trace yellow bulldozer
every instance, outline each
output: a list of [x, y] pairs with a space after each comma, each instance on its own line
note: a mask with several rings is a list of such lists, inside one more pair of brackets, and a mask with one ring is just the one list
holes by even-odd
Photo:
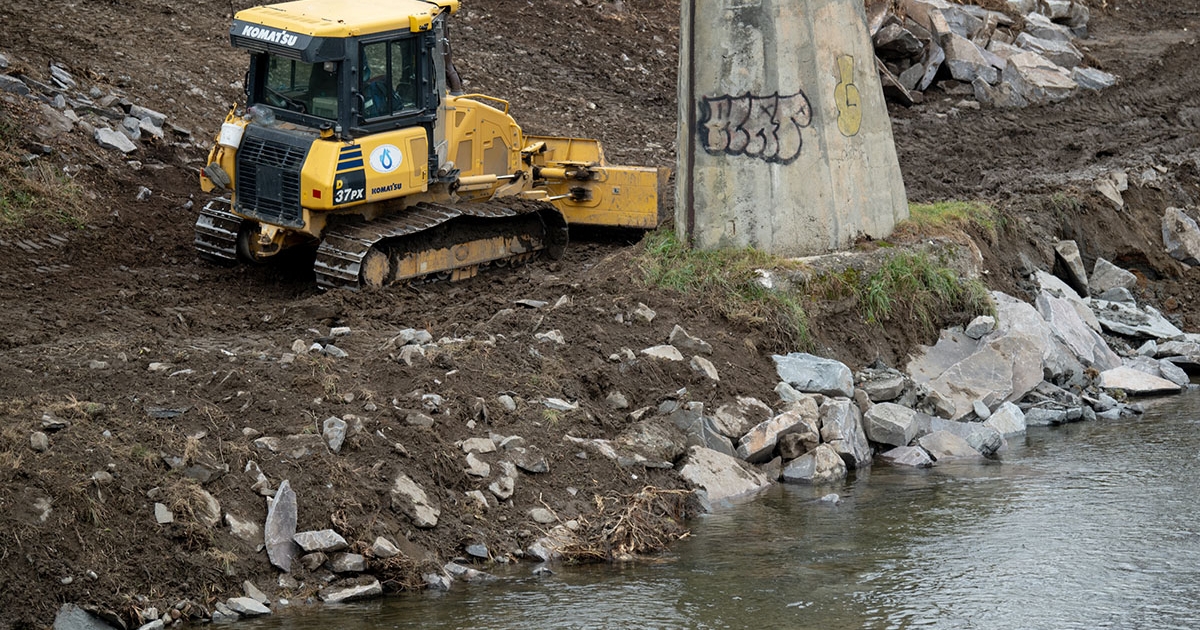
[[229, 35], [233, 46], [250, 52], [245, 105], [229, 112], [199, 177], [203, 191], [217, 194], [202, 210], [195, 225], [195, 245], [201, 257], [218, 261], [265, 261], [290, 248], [316, 246], [314, 270], [321, 287], [382, 286], [428, 278], [463, 279], [490, 265], [503, 266], [539, 255], [561, 256], [570, 224], [653, 229], [662, 219], [659, 201], [668, 176], [666, 169], [608, 165], [598, 140], [524, 135], [506, 101], [481, 94], [465, 94], [450, 51], [449, 18], [459, 10], [459, 0], [302, 0], [245, 9], [235, 14]]

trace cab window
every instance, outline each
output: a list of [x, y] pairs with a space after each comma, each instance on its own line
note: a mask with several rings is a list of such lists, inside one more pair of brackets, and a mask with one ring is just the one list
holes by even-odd
[[416, 38], [402, 39], [368, 44], [361, 47], [360, 70], [360, 93], [362, 100], [362, 118], [367, 121], [418, 110], [417, 60], [418, 51]]
[[268, 54], [267, 69], [261, 96], [263, 102], [272, 106], [331, 120], [338, 119], [338, 64], [330, 62], [312, 64]]

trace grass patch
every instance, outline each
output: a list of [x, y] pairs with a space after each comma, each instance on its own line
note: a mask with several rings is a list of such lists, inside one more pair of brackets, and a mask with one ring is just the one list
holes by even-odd
[[760, 284], [758, 269], [793, 269], [795, 264], [751, 248], [710, 251], [703, 251], [687, 247], [672, 230], [663, 229], [649, 233], [643, 241], [644, 250], [638, 262], [646, 285], [674, 290], [681, 293], [702, 296], [718, 312], [729, 320], [759, 326], [773, 326], [789, 347], [810, 348], [812, 343], [806, 314], [795, 292], [768, 290]]
[[990, 206], [981, 202], [945, 201], [931, 204], [910, 204], [910, 217], [896, 226], [895, 237], [945, 236], [974, 229], [985, 234], [990, 242], [995, 242], [1002, 223], [1002, 218], [999, 212]]
[[926, 252], [895, 253], [886, 259], [880, 269], [855, 284], [846, 283], [857, 296], [865, 321], [874, 325], [890, 319], [897, 309], [904, 308], [908, 316], [916, 320], [928, 331], [935, 327], [936, 313], [948, 310], [980, 314], [991, 313], [994, 309], [991, 303], [987, 287], [978, 280], [961, 280], [955, 271]]
[[21, 133], [10, 119], [0, 110], [0, 232], [17, 230], [34, 223], [44, 223], [61, 225], [72, 228], [82, 228], [86, 221], [86, 206], [83, 201], [83, 190], [74, 180], [44, 160], [35, 161], [32, 165], [26, 165], [21, 158], [27, 153], [20, 145], [19, 138]]

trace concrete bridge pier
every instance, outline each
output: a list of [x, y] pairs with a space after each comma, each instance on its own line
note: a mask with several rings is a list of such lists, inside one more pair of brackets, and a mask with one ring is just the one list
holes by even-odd
[[682, 5], [676, 230], [696, 247], [705, 249], [752, 246], [782, 256], [802, 256], [846, 248], [861, 234], [884, 239], [909, 212], [862, 0], [683, 0]]

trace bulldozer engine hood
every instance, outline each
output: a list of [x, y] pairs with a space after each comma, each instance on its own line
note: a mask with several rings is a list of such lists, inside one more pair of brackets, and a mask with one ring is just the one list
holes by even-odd
[[341, 38], [318, 37], [241, 20], [235, 19], [230, 30], [231, 44], [236, 47], [254, 52], [264, 52], [309, 63], [341, 60], [345, 55], [345, 40]]

